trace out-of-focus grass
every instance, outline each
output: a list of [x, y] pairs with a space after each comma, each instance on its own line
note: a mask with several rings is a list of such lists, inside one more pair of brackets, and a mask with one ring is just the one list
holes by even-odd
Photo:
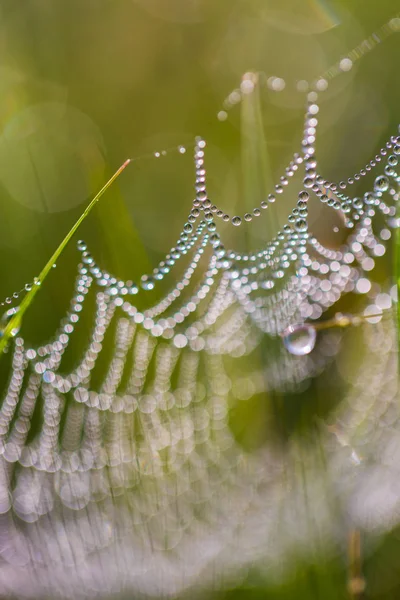
[[[262, 113], [259, 82], [257, 73], [246, 73], [242, 81], [242, 86], [250, 86], [249, 93], [244, 92], [241, 104], [241, 148], [242, 170], [243, 206], [245, 211], [251, 214], [254, 208], [260, 205], [261, 200], [266, 200], [268, 193], [273, 190], [273, 181], [271, 165], [269, 157]], [[267, 222], [264, 231], [270, 239], [276, 232], [276, 218], [274, 208], [271, 204], [267, 216], [264, 211], [260, 218]], [[246, 228], [246, 232], [254, 231], [254, 226]]]

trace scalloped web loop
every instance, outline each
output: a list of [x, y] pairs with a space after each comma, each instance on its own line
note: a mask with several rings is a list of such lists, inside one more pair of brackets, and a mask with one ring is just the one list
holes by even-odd
[[[393, 292], [370, 294], [365, 316], [374, 314], [378, 325], [366, 324], [360, 334], [371, 353], [361, 373], [346, 374], [357, 394], [344, 402], [336, 416], [339, 424], [319, 433], [328, 458], [323, 466], [311, 452], [301, 449], [307, 471], [307, 493], [315, 499], [314, 526], [310, 524], [302, 474], [287, 478], [287, 468], [298, 460], [296, 441], [281, 456], [268, 444], [248, 454], [233, 436], [229, 421], [230, 398], [244, 400], [274, 388], [290, 387], [319, 372], [334, 356], [339, 340], [329, 344], [329, 352], [313, 352], [319, 318], [347, 292], [369, 293], [376, 259], [384, 254], [396, 220], [399, 185], [400, 136], [395, 134], [368, 165], [347, 182], [330, 183], [319, 172], [315, 149], [318, 133], [318, 93], [308, 92], [302, 144], [272, 193], [248, 214], [229, 216], [207, 198], [204, 139], [195, 140], [195, 197], [191, 211], [174, 246], [150, 274], [143, 275], [138, 284], [115, 277], [95, 262], [84, 242], [77, 243], [81, 256], [70, 309], [50, 342], [38, 348], [27, 347], [23, 337], [14, 338], [11, 374], [0, 411], [0, 579], [3, 591], [23, 597], [96, 597], [125, 591], [172, 596], [195, 585], [222, 585], [245, 567], [258, 561], [269, 568], [282, 564], [292, 546], [311, 554], [322, 539], [335, 540], [334, 521], [324, 485], [326, 472], [356, 473], [353, 487], [339, 481], [337, 492], [359, 526], [384, 530], [394, 524], [396, 504], [380, 498], [379, 511], [372, 503], [360, 507], [360, 489], [366, 489], [373, 469], [361, 454], [368, 434], [360, 425], [388, 421], [391, 435], [377, 435], [369, 451], [384, 463], [400, 434], [397, 402], [397, 377], [382, 378], [382, 372], [394, 373], [396, 361], [395, 331], [391, 320], [379, 320], [381, 312], [392, 307]], [[246, 255], [225, 247], [218, 226], [219, 220], [245, 226], [266, 212], [298, 170], [302, 172], [302, 186], [285, 224], [272, 240]], [[308, 207], [310, 195], [342, 214], [350, 234], [339, 250], [328, 249], [309, 232]], [[67, 371], [63, 358], [91, 293], [96, 298], [91, 336], [77, 364]], [[225, 361], [246, 361], [265, 334], [277, 339], [278, 353], [262, 366], [231, 372]], [[175, 266], [186, 256], [184, 273], [160, 301], [140, 312], [133, 298], [154, 288], [163, 279], [173, 278]], [[362, 197], [348, 195], [351, 185], [372, 170], [376, 172], [373, 189], [366, 189]], [[113, 337], [111, 356], [102, 365], [100, 383], [94, 384], [94, 372], [104, 353], [107, 334]], [[368, 412], [355, 410], [362, 401], [370, 402]], [[38, 431], [31, 432], [35, 417]], [[348, 457], [337, 449], [351, 450]]]

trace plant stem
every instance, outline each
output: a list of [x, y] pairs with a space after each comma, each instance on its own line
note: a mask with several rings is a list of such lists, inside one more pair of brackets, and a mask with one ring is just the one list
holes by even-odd
[[41, 285], [54, 265], [64, 249], [67, 245], [84, 220], [101, 197], [122, 172], [130, 162], [129, 158], [117, 170], [94, 197], [85, 210], [67, 234], [48, 261], [38, 276], [34, 279], [34, 283], [32, 288], [26, 295], [22, 301], [17, 312], [10, 320], [2, 331], [0, 341], [0, 358], [5, 349], [10, 338], [14, 336], [21, 326], [23, 317], [25, 313], [33, 301]]

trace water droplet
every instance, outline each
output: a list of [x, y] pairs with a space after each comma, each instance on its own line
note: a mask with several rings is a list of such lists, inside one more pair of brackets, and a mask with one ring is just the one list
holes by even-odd
[[141, 279], [141, 288], [147, 291], [154, 289], [154, 281], [152, 277], [150, 276], [144, 275]]
[[87, 250], [87, 246], [85, 242], [83, 240], [79, 240], [77, 243], [77, 247], [79, 251], [83, 251], [82, 252]]
[[242, 221], [240, 217], [238, 216], [234, 216], [232, 219], [232, 223], [234, 226], [238, 226], [241, 225]]
[[307, 221], [304, 219], [297, 219], [295, 223], [295, 228], [296, 226], [297, 231], [302, 232], [307, 231]]
[[389, 22], [389, 26], [392, 30], [396, 32], [400, 31], [400, 18], [398, 17], [393, 17]]
[[298, 324], [294, 325], [291, 325], [281, 334], [285, 348], [292, 354], [298, 356], [303, 356], [309, 354], [314, 349], [316, 341], [316, 331], [313, 326], [304, 324], [303, 325]]
[[307, 188], [311, 188], [314, 182], [314, 179], [310, 177], [306, 177], [303, 182], [304, 186]]
[[318, 91], [325, 91], [328, 87], [328, 81], [325, 79], [321, 78], [316, 82], [315, 86]]
[[339, 68], [344, 72], [350, 71], [353, 65], [353, 63], [351, 59], [346, 57], [341, 60], [339, 64]]
[[183, 228], [184, 232], [187, 233], [191, 233], [193, 231], [193, 227], [192, 226], [190, 223], [186, 223]]
[[35, 277], [33, 281], [33, 282], [36, 286], [40, 286], [41, 284], [41, 282], [39, 278], [37, 277]]
[[252, 220], [252, 215], [250, 213], [246, 213], [244, 216], [245, 221], [249, 222], [250, 221]]
[[370, 192], [366, 192], [364, 195], [364, 200], [365, 204], [370, 205], [371, 205], [375, 204], [375, 198], [374, 194]]
[[360, 210], [363, 208], [363, 200], [360, 198], [359, 197], [355, 197], [352, 202], [355, 209]]
[[223, 111], [219, 111], [217, 115], [218, 120], [222, 122], [227, 120], [228, 116], [227, 112], [222, 110]]
[[28, 283], [26, 285], [25, 283], [24, 289], [29, 292], [30, 291], [32, 290], [32, 284]]
[[375, 191], [380, 192], [384, 192], [388, 190], [389, 186], [389, 181], [387, 177], [382, 175], [376, 178], [374, 183], [374, 187]]
[[298, 196], [298, 199], [304, 202], [307, 202], [309, 199], [309, 193], [304, 190], [300, 192]]
[[[2, 336], [3, 332], [3, 331], [12, 317], [19, 311], [19, 307], [18, 306], [10, 309], [5, 312], [2, 316], [0, 322], [1, 323], [0, 330], [0, 337]], [[11, 336], [14, 337], [18, 334], [19, 330], [19, 327], [15, 327], [11, 332]]]

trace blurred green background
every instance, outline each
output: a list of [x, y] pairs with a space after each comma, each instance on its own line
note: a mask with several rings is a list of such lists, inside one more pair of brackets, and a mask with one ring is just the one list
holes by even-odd
[[[86, 240], [98, 263], [120, 276], [136, 280], [155, 265], [174, 243], [190, 209], [193, 196], [192, 148], [196, 134], [207, 139], [206, 163], [210, 198], [231, 214], [241, 214], [259, 202], [251, 198], [265, 191], [246, 188], [250, 167], [243, 159], [243, 148], [265, 135], [270, 192], [291, 155], [300, 147], [304, 97], [294, 89], [297, 79], [313, 80], [399, 10], [398, 1], [382, 0], [377, 3], [354, 0], [89, 0], [26, 0], [22, 2], [0, 1], [0, 295], [5, 298], [34, 278], [97, 190], [127, 157], [135, 157], [183, 144], [189, 149], [184, 156], [172, 150], [166, 157], [144, 159], [133, 163], [96, 207], [78, 235]], [[347, 178], [360, 169], [397, 129], [400, 94], [398, 67], [400, 60], [399, 36], [394, 35], [355, 65], [353, 70], [333, 81], [321, 102], [319, 145], [317, 151], [322, 173], [331, 180]], [[346, 562], [344, 557], [315, 565], [304, 565], [299, 558], [298, 574], [283, 586], [271, 587], [251, 575], [247, 584], [225, 595], [229, 598], [346, 598]], [[78, 254], [71, 243], [27, 314], [22, 334], [34, 343], [45, 340], [54, 331], [70, 300]], [[261, 90], [263, 129], [240, 118], [240, 107], [231, 111], [227, 122], [218, 122], [217, 115], [227, 94], [239, 85], [243, 72], [258, 69], [284, 78], [288, 85], [281, 94]], [[400, 598], [398, 533], [392, 533], [370, 559], [371, 584], [370, 598]], [[223, 230], [227, 245], [258, 244], [272, 233], [271, 222], [255, 225], [250, 238], [242, 231]], [[326, 215], [315, 208], [314, 223], [324, 239], [334, 246], [340, 242], [326, 226]], [[276, 219], [283, 219], [293, 205], [295, 191], [281, 197]], [[250, 415], [247, 419], [250, 428], [261, 422]]]

